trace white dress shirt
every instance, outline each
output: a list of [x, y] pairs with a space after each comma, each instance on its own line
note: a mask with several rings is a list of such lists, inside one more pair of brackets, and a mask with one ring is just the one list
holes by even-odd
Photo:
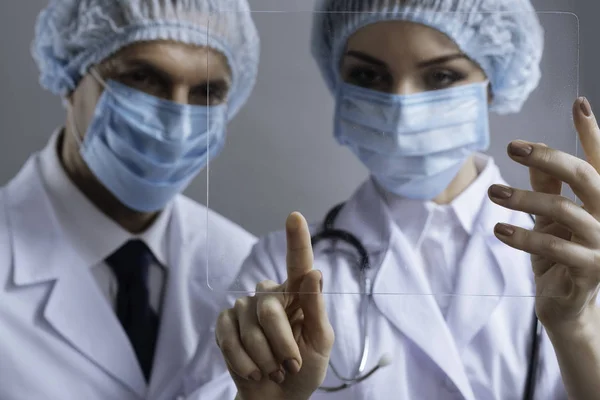
[[160, 314], [163, 295], [168, 273], [167, 262], [167, 234], [170, 212], [170, 206], [164, 210], [150, 228], [140, 235], [131, 234], [103, 213], [74, 185], [65, 172], [58, 157], [58, 146], [61, 130], [53, 134], [50, 145], [43, 150], [40, 155], [43, 182], [55, 207], [59, 219], [58, 224], [63, 227], [66, 238], [78, 250], [84, 266], [89, 267], [99, 286], [114, 310], [116, 306], [118, 287], [116, 276], [104, 260], [128, 241], [134, 239], [141, 239], [152, 252], [157, 262], [151, 265], [148, 276], [148, 283], [151, 307]]
[[471, 185], [450, 203], [443, 205], [438, 205], [431, 201], [412, 200], [396, 196], [386, 191], [382, 191], [395, 222], [412, 245], [429, 281], [431, 293], [435, 295], [436, 300], [444, 317], [451, 302], [455, 287], [455, 278], [460, 273], [457, 269], [465, 249], [470, 239], [475, 221], [483, 204], [487, 192], [487, 188], [491, 185], [494, 175], [487, 156], [477, 153], [475, 160], [478, 175]]

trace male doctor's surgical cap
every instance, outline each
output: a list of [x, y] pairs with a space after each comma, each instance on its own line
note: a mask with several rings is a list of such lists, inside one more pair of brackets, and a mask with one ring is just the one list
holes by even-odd
[[538, 85], [541, 77], [540, 66], [544, 42], [544, 32], [536, 13], [529, 0], [317, 0], [312, 36], [312, 53], [330, 90], [335, 93], [340, 80], [339, 66], [347, 41], [351, 35], [364, 26], [381, 21], [400, 20], [423, 24], [443, 33], [455, 42], [462, 51], [482, 68], [490, 81], [493, 98], [490, 110], [500, 114], [516, 113], [520, 110], [530, 94]]
[[[222, 52], [227, 58], [232, 72], [232, 86], [228, 103], [229, 119], [233, 118], [249, 97], [256, 81], [259, 58], [259, 37], [246, 0], [50, 0], [49, 4], [39, 15], [36, 26], [35, 38], [32, 45], [32, 54], [40, 70], [40, 84], [53, 93], [64, 97], [74, 90], [90, 67], [103, 61], [121, 49], [136, 42], [159, 40], [171, 40], [191, 45], [206, 46]], [[198, 68], [207, 68], [200, 64]]]

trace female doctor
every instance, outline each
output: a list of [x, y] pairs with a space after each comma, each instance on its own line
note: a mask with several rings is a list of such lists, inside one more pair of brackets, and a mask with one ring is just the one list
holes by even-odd
[[[238, 299], [234, 307], [220, 314], [216, 337], [242, 399], [524, 399], [600, 399], [600, 315], [595, 303], [600, 280], [600, 155], [600, 133], [587, 99], [578, 99], [572, 112], [589, 163], [539, 144], [516, 141], [507, 146], [510, 158], [529, 169], [533, 192], [506, 187], [493, 160], [483, 154], [489, 143], [488, 112], [516, 113], [539, 82], [543, 34], [532, 7], [527, 0], [440, 0], [374, 1], [326, 0], [320, 4], [314, 25], [313, 50], [326, 82], [336, 95], [335, 136], [365, 164], [371, 176], [331, 219], [310, 228], [297, 212], [289, 216], [285, 231], [268, 235], [255, 246], [238, 279], [255, 296]], [[367, 253], [353, 251], [351, 237], [331, 242], [316, 240], [325, 226], [351, 234]], [[473, 293], [497, 295], [485, 297], [451, 296], [391, 296], [395, 293]], [[584, 203], [583, 209], [560, 195], [562, 182], [569, 184]], [[540, 295], [534, 300], [504, 296], [518, 293]], [[367, 264], [363, 279], [356, 264]], [[265, 281], [253, 286], [267, 276], [283, 284]], [[528, 214], [536, 215], [534, 228]]]

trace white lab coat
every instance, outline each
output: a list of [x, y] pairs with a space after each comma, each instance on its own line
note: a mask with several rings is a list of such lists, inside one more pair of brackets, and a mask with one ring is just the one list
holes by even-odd
[[[51, 400], [234, 399], [236, 390], [227, 373], [214, 337], [214, 325], [218, 314], [224, 305], [224, 296], [207, 288], [207, 267], [221, 272], [213, 278], [216, 283], [236, 274], [255, 241], [254, 237], [239, 227], [215, 213], [209, 212], [208, 225], [206, 208], [182, 196], [175, 198], [169, 232], [169, 276], [162, 311], [160, 330], [151, 382], [146, 384], [129, 341], [108, 301], [102, 294], [89, 268], [83, 267], [75, 252], [64, 239], [40, 176], [38, 157], [33, 155], [15, 178], [0, 191], [0, 400]], [[207, 231], [210, 237], [209, 249], [206, 242]]]
[[[378, 371], [359, 385], [336, 393], [315, 392], [311, 399], [368, 400], [417, 400], [459, 399], [472, 400], [518, 400], [522, 398], [528, 367], [534, 308], [534, 298], [507, 297], [534, 293], [533, 278], [528, 254], [509, 248], [493, 236], [493, 227], [498, 222], [507, 222], [526, 227], [532, 224], [529, 216], [504, 209], [486, 199], [477, 221], [477, 225], [460, 264], [455, 293], [508, 295], [505, 297], [453, 297], [445, 321], [433, 296], [390, 295], [390, 293], [431, 294], [423, 269], [416, 265], [407, 241], [388, 213], [388, 209], [372, 181], [367, 181], [346, 204], [336, 220], [335, 227], [351, 232], [358, 237], [369, 253], [374, 271], [374, 300], [369, 312], [370, 354], [365, 371], [370, 370], [385, 352], [392, 357], [392, 364]], [[330, 360], [342, 376], [352, 377], [360, 361], [364, 334], [360, 329], [361, 303], [361, 292], [360, 282], [357, 278], [357, 252], [350, 247], [326, 242], [315, 245], [315, 268], [321, 270], [324, 276], [324, 292], [346, 294], [329, 294], [325, 296], [330, 320], [337, 336]], [[280, 232], [271, 234], [260, 240], [243, 266], [237, 288], [252, 291], [257, 282], [266, 278], [281, 282], [285, 281], [285, 233]], [[545, 334], [541, 344], [541, 357], [536, 380], [536, 399], [551, 400], [566, 399], [555, 354]], [[341, 383], [329, 369], [324, 386], [337, 386]], [[502, 183], [499, 173], [495, 182]]]

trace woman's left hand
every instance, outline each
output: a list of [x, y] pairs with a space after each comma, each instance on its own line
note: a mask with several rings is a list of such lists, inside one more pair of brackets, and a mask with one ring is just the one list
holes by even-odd
[[[509, 156], [515, 161], [529, 168], [532, 191], [521, 190], [497, 185], [490, 186], [489, 195], [493, 202], [507, 208], [535, 215], [536, 221], [533, 231], [514, 226], [500, 223], [495, 228], [495, 235], [507, 245], [530, 253], [536, 286], [536, 312], [543, 325], [550, 330], [568, 329], [586, 320], [588, 315], [596, 313], [596, 300], [600, 286], [600, 173], [600, 130], [587, 99], [581, 98], [575, 102], [573, 110], [575, 125], [588, 162], [544, 145], [520, 141], [511, 142], [508, 149]], [[561, 194], [562, 182], [569, 185], [583, 204], [583, 208]]]

